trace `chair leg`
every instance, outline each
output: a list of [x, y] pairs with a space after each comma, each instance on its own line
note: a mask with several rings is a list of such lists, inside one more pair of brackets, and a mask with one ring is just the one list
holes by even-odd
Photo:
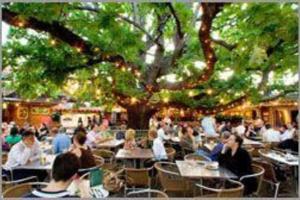
[[278, 196], [279, 189], [280, 183], [276, 183], [275, 186], [275, 193], [274, 198], [277, 198]]

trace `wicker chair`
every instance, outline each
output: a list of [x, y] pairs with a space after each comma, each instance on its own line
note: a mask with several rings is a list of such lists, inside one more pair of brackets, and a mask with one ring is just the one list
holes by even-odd
[[244, 148], [251, 156], [252, 157], [254, 150], [255, 149], [251, 146], [247, 146], [249, 145], [245, 146], [244, 147]]
[[203, 161], [210, 161], [212, 160], [208, 157], [202, 155], [198, 155], [193, 153], [194, 154], [189, 154], [184, 157], [184, 160], [188, 160]]
[[147, 190], [134, 191], [127, 194], [127, 197], [134, 198], [168, 198], [168, 195], [165, 193], [161, 191], [157, 190], [149, 189], [145, 189]]
[[167, 154], [168, 160], [168, 161], [173, 162], [174, 161], [174, 157], [176, 153], [176, 150], [174, 148], [170, 147], [169, 147], [165, 149]]
[[94, 156], [103, 158], [105, 162], [104, 163], [102, 166], [103, 169], [108, 171], [115, 172], [121, 169], [124, 166], [119, 166], [115, 161], [115, 153], [109, 150], [100, 149], [96, 149], [92, 151], [94, 155]]
[[[197, 183], [196, 186], [197, 187], [201, 190], [207, 191], [211, 193], [208, 194], [201, 197], [217, 197], [215, 198], [224, 197], [241, 197], [243, 196], [244, 186], [242, 183], [230, 179], [226, 179], [225, 181], [220, 188], [213, 188]], [[230, 185], [230, 187], [226, 186], [229, 185]]]
[[34, 187], [40, 187], [47, 186], [48, 183], [42, 182], [31, 182], [29, 183], [24, 183], [13, 186], [9, 188], [3, 192], [3, 198], [18, 198], [22, 197], [27, 194], [31, 192]]
[[152, 169], [152, 167], [150, 168], [144, 168], [140, 169], [130, 168], [125, 168], [125, 188], [124, 192], [126, 197], [126, 193], [128, 190], [145, 189], [150, 189], [151, 187], [151, 179], [149, 175], [149, 174]]
[[265, 172], [263, 175], [262, 181], [266, 182], [272, 185], [272, 186], [275, 185], [275, 189], [274, 198], [277, 198], [279, 191], [280, 182], [277, 180], [276, 176], [275, 171], [272, 164], [269, 162], [265, 160], [263, 161], [255, 161], [256, 164], [259, 165], [264, 168]]
[[259, 192], [260, 190], [263, 177], [264, 173], [265, 173], [265, 169], [259, 165], [253, 164], [252, 165], [253, 174], [247, 175], [243, 175], [245, 176], [240, 177], [239, 181], [241, 182], [246, 179], [252, 178], [256, 178], [258, 182], [258, 184], [257, 188], [255, 192], [253, 192], [253, 195], [258, 196], [259, 196]]
[[165, 162], [156, 162], [154, 166], [158, 173], [159, 180], [163, 189], [163, 192], [170, 193], [183, 193], [185, 196], [186, 194], [186, 193], [189, 189], [189, 184], [187, 180], [180, 176], [178, 169], [175, 163]]
[[6, 175], [2, 175], [2, 191], [5, 191], [10, 188], [15, 186], [16, 185], [23, 183], [30, 182], [37, 182], [38, 180], [39, 179], [35, 176], [32, 176], [16, 180], [11, 181], [11, 177], [7, 177]]

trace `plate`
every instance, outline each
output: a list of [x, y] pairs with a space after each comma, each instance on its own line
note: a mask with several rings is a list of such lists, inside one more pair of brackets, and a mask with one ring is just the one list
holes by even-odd
[[208, 165], [207, 164], [206, 169], [211, 170], [218, 170], [219, 168], [219, 166], [216, 166]]

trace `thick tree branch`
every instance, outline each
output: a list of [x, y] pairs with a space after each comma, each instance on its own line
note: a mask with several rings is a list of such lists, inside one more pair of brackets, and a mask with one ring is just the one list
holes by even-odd
[[89, 56], [89, 62], [94, 62], [95, 59], [100, 62], [107, 61], [105, 62], [117, 63], [119, 68], [122, 64], [122, 66], [129, 67], [134, 71], [138, 70], [138, 66], [134, 65], [133, 63], [129, 63], [125, 61], [124, 57], [120, 55], [107, 54], [99, 48], [93, 47], [93, 45], [76, 34], [56, 21], [51, 22], [53, 23], [45, 22], [41, 21], [33, 17], [28, 17], [25, 19], [22, 18], [20, 14], [9, 10], [3, 7], [2, 12], [2, 19], [7, 23], [13, 26], [17, 26], [21, 28], [29, 28], [38, 31], [42, 31], [48, 33], [52, 36], [68, 44], [73, 47], [79, 52], [88, 56]]
[[182, 89], [188, 89], [196, 87], [197, 85], [210, 79], [211, 75], [212, 75], [214, 70], [214, 66], [217, 60], [216, 56], [211, 44], [212, 44], [212, 40], [210, 36], [210, 32], [212, 25], [213, 20], [217, 14], [221, 9], [224, 5], [223, 3], [202, 3], [203, 14], [202, 15], [202, 21], [201, 26], [199, 30], [199, 38], [202, 48], [203, 52], [206, 62], [206, 68], [203, 70], [202, 75], [199, 76], [195, 82], [190, 82], [190, 79], [187, 79], [180, 82], [174, 83], [161, 82], [158, 87], [157, 90], [162, 89], [177, 90]]
[[174, 17], [176, 24], [177, 33], [179, 37], [179, 38], [183, 38], [184, 36], [184, 32], [183, 34], [182, 29], [180, 21], [174, 8], [171, 3], [167, 3], [168, 6], [171, 12], [173, 17]]
[[214, 43], [219, 45], [229, 50], [230, 51], [231, 51], [237, 47], [239, 45], [235, 44], [228, 44], [226, 41], [218, 39], [213, 39], [212, 37], [212, 40]]

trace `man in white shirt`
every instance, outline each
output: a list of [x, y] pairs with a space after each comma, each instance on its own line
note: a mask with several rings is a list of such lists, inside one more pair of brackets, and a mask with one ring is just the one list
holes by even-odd
[[245, 133], [246, 129], [244, 125], [243, 126], [243, 122], [241, 122], [235, 129], [235, 131], [238, 135], [242, 137]]
[[96, 146], [98, 144], [102, 142], [104, 142], [108, 140], [106, 139], [101, 138], [100, 127], [96, 124], [91, 128], [93, 129], [89, 132], [88, 132], [87, 136], [86, 145], [87, 145], [91, 148]]
[[207, 137], [215, 137], [219, 135], [216, 132], [216, 122], [214, 117], [210, 115], [208, 115], [204, 117], [201, 122], [201, 125]]
[[30, 130], [25, 130], [22, 135], [22, 140], [13, 146], [9, 152], [7, 161], [3, 167], [3, 173], [9, 176], [11, 176], [11, 172], [13, 169], [13, 175], [12, 179], [15, 180], [28, 177], [31, 176], [37, 176], [39, 179], [39, 181], [43, 181], [43, 179], [47, 176], [47, 172], [46, 171], [38, 170], [24, 169], [20, 168], [16, 169], [16, 167], [22, 166], [34, 162], [39, 162], [39, 160], [41, 153], [40, 147], [39, 143], [35, 137], [34, 133]]
[[162, 141], [164, 140], [168, 140], [171, 138], [166, 134], [167, 128], [168, 128], [166, 123], [162, 121], [160, 123], [161, 126], [157, 133], [158, 135], [158, 137], [160, 137]]
[[280, 129], [281, 134], [280, 135], [280, 141], [283, 141], [288, 139], [292, 139], [294, 135], [294, 131], [293, 127], [289, 124], [287, 127], [287, 125], [283, 125]]
[[273, 129], [270, 124], [266, 124], [265, 127], [266, 127], [266, 131], [264, 132], [263, 133], [263, 142], [280, 142], [280, 132], [276, 130]]

